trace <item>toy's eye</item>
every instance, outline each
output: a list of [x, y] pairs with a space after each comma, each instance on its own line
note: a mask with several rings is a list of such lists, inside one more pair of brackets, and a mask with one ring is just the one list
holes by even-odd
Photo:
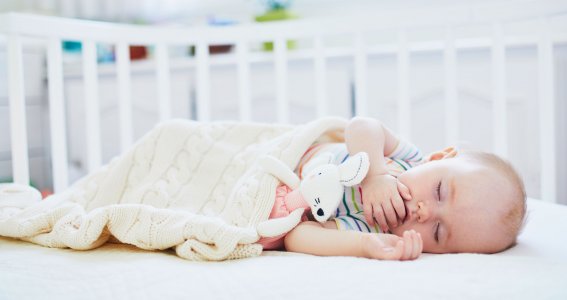
[[318, 175], [321, 175], [323, 173], [319, 172]]

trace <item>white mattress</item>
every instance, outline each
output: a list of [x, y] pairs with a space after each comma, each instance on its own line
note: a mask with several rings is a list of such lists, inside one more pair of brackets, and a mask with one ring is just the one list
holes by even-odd
[[0, 299], [132, 299], [161, 298], [232, 299], [324, 299], [344, 299], [355, 296], [383, 299], [417, 298], [550, 299], [567, 299], [567, 239], [564, 232], [567, 227], [567, 207], [529, 200], [529, 219], [517, 246], [503, 253], [492, 255], [465, 254], [425, 255], [415, 261], [404, 262], [371, 260], [345, 257], [319, 257], [281, 252], [266, 252], [260, 257], [235, 261], [198, 263], [184, 260], [168, 252], [149, 252], [126, 245], [109, 244], [92, 251], [78, 251], [66, 249], [52, 249], [0, 237]]

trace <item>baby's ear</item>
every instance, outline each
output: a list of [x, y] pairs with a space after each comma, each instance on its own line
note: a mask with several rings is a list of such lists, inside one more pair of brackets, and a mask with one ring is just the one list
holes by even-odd
[[455, 147], [451, 146], [439, 151], [434, 152], [430, 154], [426, 161], [431, 161], [438, 160], [455, 157], [457, 155], [457, 151]]
[[352, 186], [359, 183], [363, 180], [367, 173], [369, 169], [369, 158], [367, 152], [361, 152], [349, 157], [347, 160], [338, 166], [339, 170], [341, 184], [348, 186]]

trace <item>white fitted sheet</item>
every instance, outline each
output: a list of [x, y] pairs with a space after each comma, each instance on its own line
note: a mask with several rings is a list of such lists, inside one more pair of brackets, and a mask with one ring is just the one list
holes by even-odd
[[383, 299], [418, 298], [484, 298], [567, 299], [567, 239], [564, 234], [567, 227], [567, 207], [528, 200], [529, 220], [519, 239], [517, 246], [503, 253], [492, 255], [468, 254], [424, 255], [414, 262], [378, 261], [347, 257], [319, 257], [281, 252], [265, 252], [261, 257], [225, 262], [193, 262], [184, 260], [167, 251], [157, 252], [144, 251], [129, 245], [108, 244], [91, 251], [79, 251], [67, 249], [52, 249], [6, 238], [0, 238], [0, 299], [143, 299], [164, 298], [225, 299], [295, 299], [299, 298], [320, 299], [343, 299], [354, 296]]

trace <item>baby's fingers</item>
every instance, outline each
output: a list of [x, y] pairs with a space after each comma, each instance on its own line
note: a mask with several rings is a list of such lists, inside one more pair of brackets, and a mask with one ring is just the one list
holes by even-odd
[[[386, 220], [389, 226], [390, 227], [394, 227], [394, 228], [398, 226], [398, 215], [397, 217], [396, 211], [393, 206], [394, 199], [390, 200], [392, 201], [388, 201], [382, 204], [382, 208], [386, 217]], [[404, 211], [405, 213], [405, 209], [404, 207]]]
[[419, 257], [422, 251], [423, 244], [422, 239], [420, 233], [416, 233], [413, 240], [414, 242], [413, 252], [412, 255], [412, 259], [415, 259]]
[[412, 198], [411, 194], [410, 193], [409, 188], [402, 183], [398, 180], [397, 181], [397, 188], [399, 193], [405, 201], [406, 200], [411, 200]]
[[378, 223], [383, 233], [387, 233], [389, 231], [389, 227], [386, 221], [386, 217], [382, 207], [379, 205], [374, 205], [373, 208], [373, 214], [374, 221]]
[[421, 237], [421, 235], [414, 230], [404, 231], [403, 238], [405, 246], [404, 254], [400, 260], [411, 260], [416, 259], [420, 255], [422, 251], [423, 243]]
[[412, 235], [413, 230], [409, 231], [405, 231], [403, 234], [403, 239], [405, 247], [404, 248], [404, 252], [401, 258], [401, 260], [406, 260], [411, 259], [411, 257], [413, 253], [413, 248], [414, 244], [413, 239], [413, 233]]
[[370, 202], [364, 202], [363, 204], [363, 208], [364, 216], [367, 222], [370, 226], [374, 226], [375, 223], [374, 220], [372, 205]]
[[396, 218], [396, 226], [398, 223], [398, 218], [401, 223], [405, 219], [406, 215], [406, 209], [403, 200], [400, 196], [400, 195], [396, 193], [397, 194], [393, 195], [391, 205], [392, 205], [396, 215], [393, 216]]

